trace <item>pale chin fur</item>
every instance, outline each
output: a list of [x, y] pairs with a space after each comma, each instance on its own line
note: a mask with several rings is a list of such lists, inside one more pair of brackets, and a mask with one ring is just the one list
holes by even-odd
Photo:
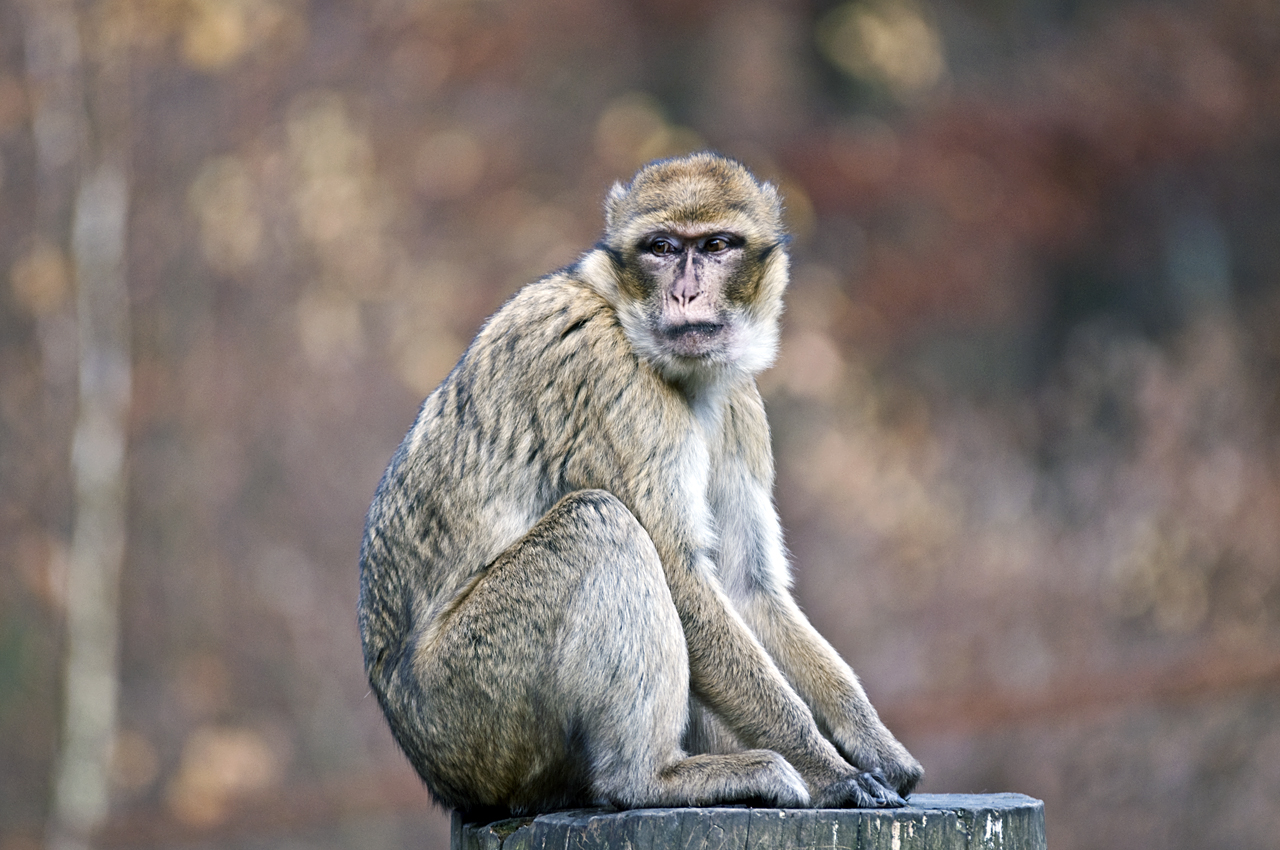
[[728, 337], [722, 348], [714, 353], [699, 357], [687, 357], [672, 353], [658, 337], [640, 303], [618, 309], [619, 318], [624, 332], [638, 354], [669, 382], [692, 394], [699, 394], [715, 386], [751, 378], [773, 364], [777, 352], [779, 332], [776, 321], [763, 320], [742, 309], [733, 311]]

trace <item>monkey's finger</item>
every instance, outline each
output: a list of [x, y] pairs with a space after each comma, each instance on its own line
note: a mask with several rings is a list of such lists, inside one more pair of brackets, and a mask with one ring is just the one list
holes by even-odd
[[821, 793], [815, 796], [813, 805], [817, 808], [893, 808], [905, 806], [905, 801], [893, 791], [867, 773], [861, 773], [841, 780], [823, 789]]
[[859, 774], [857, 780], [862, 790], [873, 800], [872, 807], [904, 807], [906, 802], [889, 784], [881, 771], [877, 770]]

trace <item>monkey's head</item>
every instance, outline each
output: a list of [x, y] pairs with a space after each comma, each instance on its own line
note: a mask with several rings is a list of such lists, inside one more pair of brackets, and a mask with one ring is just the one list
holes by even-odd
[[728, 372], [754, 374], [771, 364], [776, 350], [782, 298], [788, 279], [787, 238], [781, 220], [781, 200], [774, 185], [758, 181], [743, 165], [707, 152], [651, 163], [638, 172], [629, 185], [615, 184], [606, 200], [606, 230], [600, 243], [579, 264], [584, 276], [616, 310], [627, 335], [637, 352], [670, 381], [684, 385], [703, 385]]

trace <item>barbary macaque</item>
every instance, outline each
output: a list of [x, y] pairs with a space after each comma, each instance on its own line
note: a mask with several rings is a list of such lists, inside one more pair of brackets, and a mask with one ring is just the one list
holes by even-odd
[[428, 397], [376, 489], [361, 550], [360, 627], [368, 676], [396, 738], [438, 803], [463, 810], [499, 808], [520, 814], [580, 805], [701, 806], [741, 801], [781, 807], [901, 807], [923, 769], [882, 723], [851, 669], [809, 623], [791, 596], [789, 569], [772, 494], [774, 472], [768, 427], [755, 376], [774, 360], [789, 262], [778, 191], [732, 160], [702, 153], [652, 163], [608, 194], [603, 239], [573, 265], [524, 287], [490, 318], [443, 383]]

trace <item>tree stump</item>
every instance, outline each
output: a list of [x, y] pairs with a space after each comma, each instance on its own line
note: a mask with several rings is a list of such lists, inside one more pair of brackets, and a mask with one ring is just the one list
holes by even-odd
[[739, 807], [647, 809], [620, 811], [601, 809], [574, 810], [486, 823], [469, 822], [456, 812], [453, 817], [451, 850], [657, 850], [663, 848], [698, 850], [881, 850], [1046, 850], [1043, 803], [1026, 795], [1005, 793], [975, 795], [953, 794], [913, 794], [904, 809], [770, 809]]

